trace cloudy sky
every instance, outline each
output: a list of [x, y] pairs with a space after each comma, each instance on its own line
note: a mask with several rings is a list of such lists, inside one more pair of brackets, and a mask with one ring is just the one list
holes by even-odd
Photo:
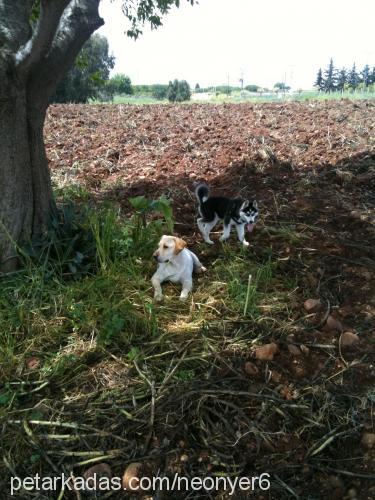
[[193, 86], [198, 83], [202, 86], [226, 84], [229, 78], [230, 85], [239, 85], [239, 79], [243, 76], [245, 85], [250, 84], [272, 87], [278, 81], [285, 81], [294, 88], [310, 89], [319, 67], [327, 65], [331, 56], [337, 66], [352, 66], [354, 60], [360, 68], [365, 64], [375, 65], [374, 21], [375, 17], [375, 0], [313, 0], [201, 0], [194, 7], [182, 0], [180, 9], [174, 9], [165, 17], [163, 26], [153, 32], [147, 27], [143, 35], [135, 42], [124, 35], [127, 25], [125, 17], [121, 13], [121, 0], [102, 0], [100, 11], [106, 25], [98, 31], [108, 38], [111, 50], [117, 59], [114, 71], [129, 75], [134, 84], [166, 83], [173, 78], [185, 79]]

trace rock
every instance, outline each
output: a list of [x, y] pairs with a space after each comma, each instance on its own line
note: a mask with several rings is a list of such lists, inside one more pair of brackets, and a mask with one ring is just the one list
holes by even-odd
[[359, 342], [359, 338], [357, 334], [353, 333], [354, 332], [346, 331], [348, 332], [344, 332], [341, 336], [341, 346], [344, 347], [348, 347], [355, 343]]
[[255, 349], [255, 357], [260, 360], [273, 360], [274, 355], [278, 352], [278, 347], [276, 343], [270, 343], [259, 347]]
[[289, 346], [288, 344], [288, 349], [291, 354], [295, 356], [299, 356], [303, 354], [302, 353], [298, 346], [294, 345], [295, 344], [290, 344]]
[[248, 361], [248, 362], [245, 363], [244, 370], [246, 374], [250, 375], [254, 375], [258, 374], [259, 370], [257, 366], [253, 363]]
[[140, 482], [144, 474], [144, 465], [141, 463], [135, 462], [128, 465], [124, 472], [122, 479], [122, 486], [124, 490], [130, 491], [134, 492], [142, 490]]
[[83, 476], [90, 491], [99, 491], [100, 481], [101, 478], [105, 478], [112, 479], [112, 471], [109, 465], [105, 463], [100, 463], [91, 467], [84, 472]]
[[307, 299], [304, 303], [304, 309], [309, 313], [313, 313], [318, 312], [322, 310], [323, 306], [320, 300], [318, 299]]
[[331, 315], [329, 315], [326, 322], [326, 327], [327, 331], [337, 331], [341, 332], [343, 329], [341, 322]]
[[361, 442], [364, 447], [368, 449], [370, 449], [375, 448], [375, 433], [364, 432], [363, 434]]

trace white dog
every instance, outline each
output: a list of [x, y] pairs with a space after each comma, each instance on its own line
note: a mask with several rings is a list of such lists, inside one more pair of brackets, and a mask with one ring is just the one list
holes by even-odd
[[180, 296], [180, 300], [185, 300], [192, 288], [192, 277], [193, 271], [199, 273], [207, 270], [201, 263], [195, 254], [186, 248], [186, 242], [180, 238], [171, 236], [163, 235], [159, 243], [158, 248], [154, 253], [153, 256], [158, 263], [158, 268], [151, 280], [153, 286], [155, 290], [154, 296], [155, 300], [160, 301], [163, 299], [161, 284], [165, 281], [170, 281], [174, 283], [180, 282], [182, 285], [182, 290]]

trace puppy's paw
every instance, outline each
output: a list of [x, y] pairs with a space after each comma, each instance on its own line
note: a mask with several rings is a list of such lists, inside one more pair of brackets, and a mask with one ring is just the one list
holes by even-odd
[[154, 296], [154, 300], [157, 302], [162, 302], [163, 300], [163, 295], [161, 294], [155, 294]]
[[248, 247], [249, 246], [249, 242], [248, 242], [245, 240], [243, 240], [242, 243], [245, 247]]
[[207, 269], [203, 266], [199, 267], [194, 269], [194, 270], [196, 274], [202, 274], [202, 273], [207, 271]]
[[188, 296], [189, 295], [183, 294], [181, 294], [179, 298], [179, 300], [183, 302], [187, 300]]
[[214, 242], [211, 240], [205, 240], [205, 244], [206, 243], [210, 245], [214, 245]]
[[219, 239], [222, 243], [223, 242], [227, 241], [228, 237], [221, 236]]

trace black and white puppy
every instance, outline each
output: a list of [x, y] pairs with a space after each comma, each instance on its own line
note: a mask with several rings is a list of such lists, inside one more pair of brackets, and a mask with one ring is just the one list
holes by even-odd
[[245, 238], [245, 228], [251, 233], [259, 213], [256, 201], [243, 200], [239, 198], [234, 199], [223, 197], [210, 197], [208, 185], [201, 184], [196, 187], [195, 193], [199, 204], [198, 210], [201, 217], [196, 220], [200, 231], [206, 243], [211, 244], [215, 243], [210, 238], [210, 233], [219, 220], [223, 220], [224, 228], [220, 241], [224, 241], [230, 237], [231, 226], [235, 225], [239, 241], [246, 246], [250, 245]]

